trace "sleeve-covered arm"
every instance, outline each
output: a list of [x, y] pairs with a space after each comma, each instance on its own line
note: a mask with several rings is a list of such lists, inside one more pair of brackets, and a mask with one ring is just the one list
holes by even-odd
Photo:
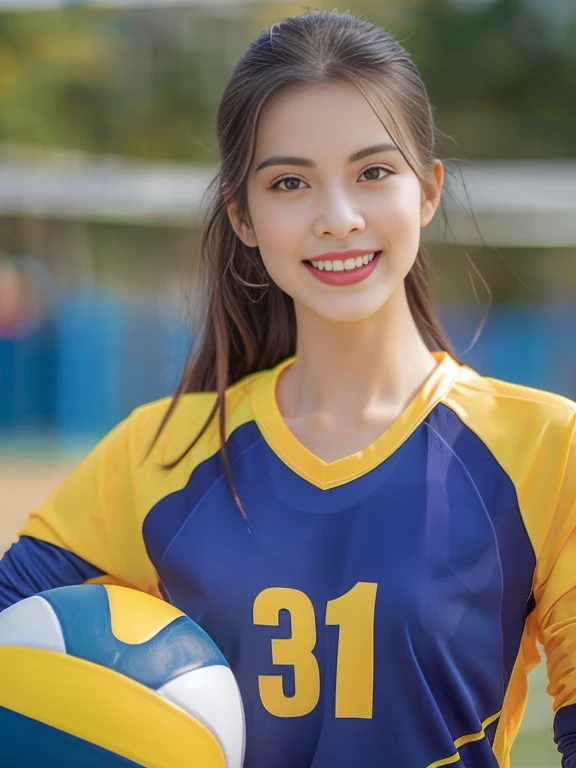
[[563, 484], [558, 497], [558, 504], [537, 571], [540, 575], [535, 584], [536, 612], [540, 640], [545, 650], [549, 683], [548, 692], [553, 697], [554, 719], [554, 737], [562, 758], [562, 768], [576, 768], [576, 440], [572, 440]]
[[146, 551], [142, 533], [142, 526], [135, 506], [133, 488], [135, 464], [132, 459], [131, 426], [129, 418], [113, 430], [64, 481], [48, 498], [42, 506], [31, 514], [20, 533], [20, 537], [0, 561], [0, 610], [24, 598], [43, 590], [95, 580], [129, 585], [153, 593], [157, 593], [157, 577]]

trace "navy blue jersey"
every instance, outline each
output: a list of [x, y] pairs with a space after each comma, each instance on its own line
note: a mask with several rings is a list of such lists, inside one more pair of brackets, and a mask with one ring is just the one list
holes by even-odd
[[576, 404], [558, 396], [483, 377], [440, 352], [437, 367], [414, 400], [384, 434], [360, 452], [327, 464], [298, 442], [280, 415], [275, 396], [276, 379], [289, 362], [241, 381], [227, 392], [227, 445], [233, 481], [249, 518], [245, 521], [232, 499], [223, 470], [216, 420], [177, 468], [166, 472], [160, 465], [177, 457], [199, 431], [214, 405], [214, 393], [184, 395], [149, 458], [142, 460], [168, 404], [165, 400], [139, 409], [104, 440], [25, 524], [19, 540], [0, 563], [0, 604], [5, 606], [40, 589], [85, 581], [112, 581], [161, 595], [198, 622], [215, 641], [236, 674], [246, 710], [247, 740], [245, 768], [380, 768], [384, 765], [414, 768], [506, 766], [526, 700], [528, 671], [538, 662], [537, 640], [546, 648], [557, 739], [568, 766], [576, 766], [576, 474]]

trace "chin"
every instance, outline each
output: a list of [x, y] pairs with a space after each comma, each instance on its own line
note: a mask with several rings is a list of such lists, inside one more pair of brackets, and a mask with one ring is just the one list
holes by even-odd
[[381, 300], [376, 302], [363, 301], [357, 296], [355, 302], [335, 302], [329, 306], [319, 306], [312, 308], [315, 314], [330, 322], [346, 324], [351, 323], [356, 323], [368, 320], [378, 314], [383, 308], [386, 301]]

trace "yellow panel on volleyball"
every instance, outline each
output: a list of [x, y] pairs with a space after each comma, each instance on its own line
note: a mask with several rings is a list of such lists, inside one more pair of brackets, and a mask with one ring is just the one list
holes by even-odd
[[169, 603], [157, 600], [154, 605], [154, 610], [150, 611], [150, 594], [133, 590], [130, 596], [130, 600], [126, 600], [125, 594], [112, 586], [104, 585], [107, 593], [110, 610], [111, 628], [114, 635], [118, 640], [130, 644], [136, 644], [143, 643], [151, 639], [172, 622], [184, 614]]
[[140, 764], [145, 768], [190, 768], [191, 762], [204, 768], [226, 768], [221, 747], [212, 733], [199, 722], [146, 687], [109, 669], [68, 655], [37, 649], [6, 646], [0, 648], [0, 666], [2, 681], [0, 688], [0, 706], [50, 726]]

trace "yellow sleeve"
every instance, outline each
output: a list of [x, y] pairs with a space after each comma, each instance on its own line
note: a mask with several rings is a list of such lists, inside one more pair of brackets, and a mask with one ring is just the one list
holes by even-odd
[[[88, 580], [127, 584], [148, 592], [158, 593], [158, 577], [147, 553], [142, 532], [142, 520], [136, 507], [134, 489], [134, 479], [138, 461], [133, 443], [133, 424], [136, 413], [111, 431], [49, 497], [43, 505], [31, 514], [20, 533], [20, 537], [31, 537], [52, 547], [55, 555], [70, 553], [101, 573]], [[52, 570], [58, 569], [57, 558], [52, 560]], [[137, 456], [141, 456], [143, 446], [139, 446]]]
[[576, 432], [573, 432], [567, 458], [562, 487], [558, 491], [554, 514], [538, 562], [534, 587], [535, 613], [539, 639], [545, 650], [549, 683], [548, 690], [553, 699], [555, 739], [564, 758], [563, 764], [569, 768], [576, 767]]

